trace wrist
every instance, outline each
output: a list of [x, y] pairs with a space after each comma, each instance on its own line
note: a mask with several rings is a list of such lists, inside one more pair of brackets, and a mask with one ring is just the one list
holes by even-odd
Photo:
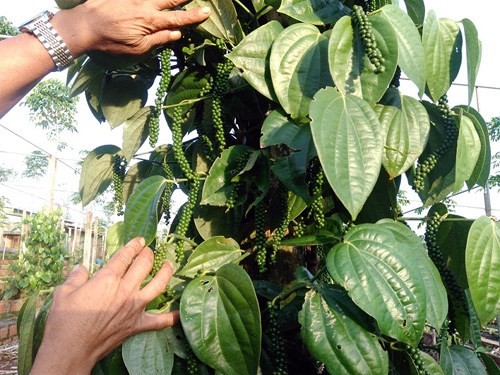
[[[81, 348], [76, 347], [72, 348], [60, 346], [60, 342], [53, 342], [44, 338], [36, 356], [30, 375], [43, 375], [47, 374], [56, 375], [64, 375], [68, 374], [77, 375], [89, 375], [96, 362], [91, 356], [81, 351]], [[73, 349], [76, 352], [72, 353]]]
[[84, 54], [90, 50], [86, 35], [87, 35], [87, 28], [84, 24], [84, 19], [81, 14], [79, 7], [68, 10], [61, 10], [57, 12], [51, 20], [52, 25], [66, 44], [73, 58], [75, 59]]

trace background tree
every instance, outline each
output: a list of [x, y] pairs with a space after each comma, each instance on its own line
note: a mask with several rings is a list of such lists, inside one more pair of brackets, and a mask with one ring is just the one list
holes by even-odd
[[[489, 179], [489, 183], [490, 187], [500, 188], [500, 176], [499, 172], [500, 164], [500, 152], [496, 152], [492, 157], [492, 166], [493, 170], [492, 174]], [[500, 117], [493, 117], [488, 124], [488, 129], [491, 141], [494, 142], [500, 142]]]
[[[0, 196], [0, 228], [5, 226], [6, 222], [6, 216], [4, 211], [7, 200], [4, 196]], [[0, 183], [7, 182], [10, 177], [14, 175], [14, 170], [9, 168], [7, 168], [0, 166]]]
[[0, 38], [1, 40], [1, 36], [13, 36], [19, 34], [19, 32], [18, 28], [13, 25], [6, 17], [2, 16], [0, 16]]
[[[123, 219], [108, 230], [108, 249], [117, 248], [133, 237], [142, 235], [155, 251], [154, 274], [166, 259], [174, 264], [175, 274], [166, 292], [147, 307], [162, 310], [180, 308], [181, 327], [135, 335], [94, 369], [106, 373], [122, 363], [129, 373], [228, 374], [402, 374], [479, 373], [498, 370], [481, 343], [480, 326], [493, 318], [499, 309], [500, 229], [497, 222], [487, 216], [471, 220], [451, 214], [443, 201], [465, 187], [486, 186], [490, 164], [490, 147], [486, 122], [470, 105], [480, 58], [480, 44], [475, 26], [468, 20], [438, 19], [421, 0], [406, 0], [403, 9], [389, 1], [292, 1], [273, 2], [212, 0], [211, 20], [185, 32], [181, 41], [132, 60], [115, 58], [97, 52], [79, 60], [68, 74], [73, 94], [83, 93], [96, 119], [124, 129], [120, 146], [105, 142], [86, 156], [81, 173], [80, 194], [84, 206], [112, 186], [125, 205]], [[404, 178], [418, 194], [427, 213], [420, 219], [426, 225], [425, 242], [410, 229], [398, 206], [398, 191]], [[463, 54], [470, 84], [468, 103], [451, 108], [446, 95], [462, 64]], [[178, 213], [172, 210], [175, 189], [188, 197]], [[398, 88], [402, 72], [412, 81], [412, 96]], [[166, 237], [157, 232], [159, 220], [172, 220]], [[438, 345], [423, 342], [424, 330], [437, 333]], [[157, 145], [161, 132], [171, 132], [173, 144]], [[154, 105], [146, 106], [148, 91], [157, 78]], [[137, 153], [149, 138], [149, 158]], [[201, 5], [195, 0], [185, 7]]]
[[25, 157], [25, 169], [22, 174], [23, 177], [32, 178], [39, 178], [45, 175], [47, 172], [49, 161], [48, 155], [44, 152], [36, 150], [31, 153]]

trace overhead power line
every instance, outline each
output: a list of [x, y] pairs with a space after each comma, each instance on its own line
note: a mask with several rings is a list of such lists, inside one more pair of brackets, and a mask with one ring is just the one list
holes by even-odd
[[[29, 140], [23, 136], [10, 129], [2, 124], [0, 124], [0, 127], [4, 128], [6, 130], [16, 136], [20, 138], [31, 145], [43, 152], [49, 156], [53, 154], [48, 151]], [[77, 170], [73, 167], [68, 164], [63, 160], [59, 158], [56, 158], [59, 162], [72, 170], [77, 174]]]

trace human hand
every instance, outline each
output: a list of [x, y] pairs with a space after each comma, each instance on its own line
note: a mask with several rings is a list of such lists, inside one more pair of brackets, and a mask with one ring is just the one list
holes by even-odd
[[157, 46], [177, 40], [181, 38], [180, 28], [201, 22], [207, 19], [210, 13], [210, 8], [197, 8], [186, 11], [178, 10], [168, 10], [183, 4], [187, 0], [87, 0], [86, 2], [71, 9], [59, 11], [51, 21], [58, 32], [65, 41], [74, 57], [92, 51], [97, 50], [114, 54], [142, 54]]
[[82, 266], [76, 267], [61, 286], [56, 289], [50, 311], [47, 320], [43, 339], [32, 370], [31, 375], [42, 374], [89, 374], [96, 362], [122, 343], [129, 336], [144, 331], [161, 329], [175, 324], [179, 318], [178, 311], [161, 314], [152, 314], [145, 311], [146, 305], [165, 290], [173, 271], [169, 264], [165, 263], [152, 280], [141, 289], [141, 284], [152, 269], [154, 257], [150, 248], [144, 246], [144, 238], [135, 238], [118, 251], [104, 268], [99, 271], [88, 281], [88, 271]]

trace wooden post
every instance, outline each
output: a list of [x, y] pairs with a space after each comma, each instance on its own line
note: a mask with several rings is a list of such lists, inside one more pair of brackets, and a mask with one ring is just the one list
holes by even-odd
[[83, 258], [83, 264], [89, 271], [90, 269], [91, 254], [92, 242], [92, 215], [91, 211], [86, 213], [85, 224], [85, 230]]
[[98, 243], [99, 222], [99, 220], [96, 216], [94, 220], [93, 233], [93, 238], [92, 255], [91, 259], [90, 272], [93, 273], [95, 265]]
[[27, 232], [27, 226], [24, 222], [26, 217], [26, 210], [23, 209], [22, 217], [21, 222], [21, 229], [20, 248], [20, 254], [24, 254], [26, 250], [25, 245], [25, 243], [24, 239]]

